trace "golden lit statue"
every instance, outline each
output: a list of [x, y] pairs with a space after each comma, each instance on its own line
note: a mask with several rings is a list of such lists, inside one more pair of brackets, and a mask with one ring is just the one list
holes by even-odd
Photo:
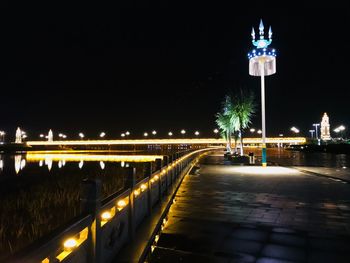
[[331, 140], [330, 131], [329, 117], [328, 116], [325, 112], [322, 118], [321, 125], [321, 140], [325, 141], [330, 140]]

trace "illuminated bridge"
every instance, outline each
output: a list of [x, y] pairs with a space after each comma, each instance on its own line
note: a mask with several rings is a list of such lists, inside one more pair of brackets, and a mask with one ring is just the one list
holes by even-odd
[[[224, 139], [206, 138], [202, 139], [152, 139], [118, 140], [75, 140], [47, 141], [28, 141], [26, 145], [33, 146], [94, 146], [98, 146], [127, 145], [206, 145], [204, 146], [213, 145], [223, 145], [227, 143]], [[270, 138], [266, 138], [266, 143], [272, 146], [291, 145], [302, 144], [306, 143], [306, 137], [272, 137]], [[243, 142], [245, 146], [257, 146], [262, 142], [262, 138], [244, 138]]]

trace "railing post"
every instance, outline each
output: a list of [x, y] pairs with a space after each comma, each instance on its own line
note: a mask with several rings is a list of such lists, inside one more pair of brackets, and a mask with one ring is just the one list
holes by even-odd
[[135, 235], [135, 230], [136, 226], [135, 225], [134, 206], [134, 187], [136, 183], [136, 168], [132, 167], [131, 167], [130, 167], [124, 169], [127, 169], [127, 187], [131, 188], [130, 189], [129, 202], [129, 207], [128, 205], [129, 210], [128, 217], [128, 229], [129, 239], [132, 240], [134, 239]]
[[162, 194], [161, 190], [162, 188], [162, 184], [163, 176], [161, 175], [162, 165], [162, 159], [158, 158], [155, 160], [156, 170], [157, 171], [159, 171], [159, 180], [158, 184], [159, 194], [158, 192], [159, 200], [158, 199], [159, 203], [162, 199]]
[[163, 167], [165, 167], [165, 171], [164, 175], [165, 181], [164, 179], [165, 185], [165, 189], [164, 193], [167, 194], [168, 192], [168, 173], [167, 169], [169, 164], [169, 156], [164, 156], [163, 159]]
[[101, 181], [97, 179], [83, 179], [81, 186], [81, 196], [80, 200], [82, 213], [91, 213], [94, 219], [92, 223], [89, 228], [88, 249], [88, 262], [101, 262], [101, 252], [102, 248], [101, 234], [101, 219], [100, 215], [101, 201]]
[[174, 184], [173, 183], [173, 176], [174, 170], [172, 165], [173, 165], [174, 160], [174, 156], [173, 154], [169, 156], [169, 163], [171, 166], [171, 170], [169, 172], [170, 185]]
[[148, 215], [150, 215], [152, 211], [152, 207], [151, 192], [151, 185], [150, 180], [152, 173], [152, 163], [150, 162], [146, 162], [145, 164], [144, 162], [145, 170], [145, 177], [148, 177], [147, 188], [147, 207]]

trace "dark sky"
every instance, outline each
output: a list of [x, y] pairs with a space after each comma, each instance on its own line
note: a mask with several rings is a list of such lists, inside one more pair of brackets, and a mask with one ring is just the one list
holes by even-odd
[[51, 128], [56, 132], [64, 132], [73, 137], [81, 131], [92, 137], [105, 130], [111, 137], [118, 137], [121, 131], [130, 130], [135, 136], [154, 129], [164, 134], [170, 130], [176, 132], [183, 128], [192, 133], [198, 129], [204, 134], [211, 134], [215, 126], [214, 117], [225, 94], [241, 87], [255, 91], [259, 111], [253, 121], [252, 127], [260, 128], [260, 79], [249, 76], [247, 54], [251, 46], [250, 26], [258, 27], [259, 19], [263, 18], [266, 27], [271, 25], [274, 33], [272, 47], [277, 49], [277, 73], [266, 79], [267, 130], [270, 135], [281, 133], [288, 134], [291, 126], [299, 127], [307, 136], [312, 123], [319, 122], [324, 111], [329, 113], [331, 125], [350, 124], [349, 91], [350, 60], [348, 39], [350, 30], [349, 21], [350, 11], [342, 9], [270, 9], [263, 12], [245, 9], [212, 10], [139, 8], [135, 9], [115, 9], [111, 14], [91, 13], [83, 18], [66, 14], [41, 16], [28, 12], [24, 15], [15, 13], [8, 16], [0, 26], [1, 37], [0, 108], [0, 128], [13, 135], [17, 125], [28, 131], [30, 137], [36, 139], [39, 133]]

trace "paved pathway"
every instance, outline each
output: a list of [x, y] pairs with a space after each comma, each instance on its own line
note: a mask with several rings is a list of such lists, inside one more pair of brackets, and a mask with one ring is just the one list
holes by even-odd
[[176, 196], [176, 203], [171, 207], [166, 227], [161, 235], [150, 261], [155, 262], [254, 262], [262, 263], [319, 262], [350, 262], [350, 185], [325, 178], [301, 173], [294, 169], [279, 167], [269, 167], [265, 170], [269, 174], [260, 174], [261, 167], [224, 165], [223, 158], [218, 155], [208, 157], [201, 162], [199, 169], [186, 177]]

